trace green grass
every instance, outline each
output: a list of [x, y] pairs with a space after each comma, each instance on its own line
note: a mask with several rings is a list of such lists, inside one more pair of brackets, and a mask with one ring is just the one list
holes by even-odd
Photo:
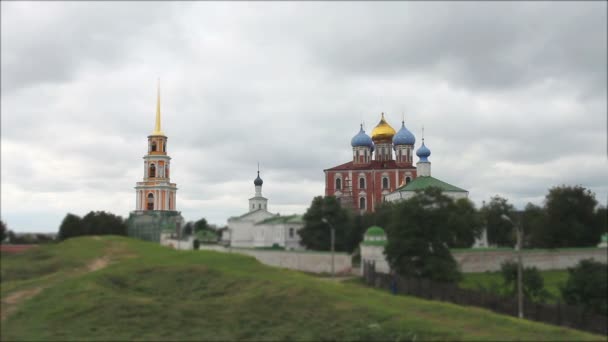
[[[2, 325], [1, 340], [211, 340], [357, 340], [372, 341], [435, 340], [605, 340], [605, 337], [496, 314], [487, 310], [419, 299], [406, 296], [394, 296], [386, 292], [364, 287], [354, 282], [339, 283], [293, 271], [263, 266], [251, 257], [208, 251], [177, 251], [146, 242], [117, 237], [104, 237], [97, 240], [93, 238], [80, 238], [14, 256], [2, 256], [2, 300], [26, 288], [44, 288], [39, 294], [21, 303]], [[103, 254], [113, 261], [108, 267], [92, 272], [86, 271], [85, 265]], [[55, 265], [48, 269], [32, 261], [32, 253], [44, 253], [43, 265]], [[29, 269], [27, 276], [19, 275], [19, 269]]]
[[[502, 286], [503, 282], [503, 278], [500, 272], [486, 272], [482, 273], [463, 273], [464, 279], [458, 284], [462, 288], [478, 289], [481, 288], [492, 288], [494, 283], [495, 284]], [[544, 281], [544, 286], [551, 296], [547, 301], [551, 303], [556, 302], [561, 298], [560, 286], [566, 283], [568, 276], [568, 270], [551, 270], [549, 271], [540, 271]]]

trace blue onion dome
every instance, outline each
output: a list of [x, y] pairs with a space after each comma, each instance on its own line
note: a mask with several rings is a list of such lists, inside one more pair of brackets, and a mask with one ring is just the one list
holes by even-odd
[[352, 139], [351, 142], [351, 146], [354, 147], [358, 147], [363, 146], [368, 147], [373, 149], [373, 142], [371, 138], [366, 134], [361, 125], [360, 130]]
[[414, 145], [415, 143], [415, 136], [405, 127], [404, 122], [403, 120], [402, 122], [402, 126], [401, 128], [396, 134], [393, 138], [393, 145]]
[[264, 181], [260, 178], [259, 174], [259, 170], [258, 173], [257, 177], [254, 181], [254, 185], [257, 186], [262, 186], [263, 182]]
[[416, 155], [420, 158], [420, 162], [428, 162], [428, 159], [427, 159], [431, 154], [431, 153], [430, 149], [426, 147], [424, 143], [424, 139], [423, 138], [422, 145], [416, 152]]

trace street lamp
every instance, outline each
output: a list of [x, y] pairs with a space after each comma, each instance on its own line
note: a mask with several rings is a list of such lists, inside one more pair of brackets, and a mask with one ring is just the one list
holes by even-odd
[[502, 214], [500, 219], [510, 222], [516, 230], [516, 240], [517, 238], [516, 247], [518, 261], [517, 276], [518, 298], [518, 317], [523, 319], [523, 300], [522, 277], [522, 257], [521, 253], [522, 233], [522, 229], [521, 225], [514, 223], [511, 218], [504, 214]]
[[325, 218], [322, 218], [322, 221], [330, 226], [331, 242], [331, 277], [333, 278], [335, 277], [334, 266], [334, 256], [335, 234], [335, 230], [334, 226]]

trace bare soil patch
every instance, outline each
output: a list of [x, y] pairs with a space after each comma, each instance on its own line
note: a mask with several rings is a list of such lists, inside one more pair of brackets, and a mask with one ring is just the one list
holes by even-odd
[[17, 309], [18, 305], [24, 301], [31, 298], [35, 296], [43, 290], [42, 286], [35, 288], [19, 291], [12, 293], [2, 300], [1, 305], [0, 316], [0, 320], [4, 320]]

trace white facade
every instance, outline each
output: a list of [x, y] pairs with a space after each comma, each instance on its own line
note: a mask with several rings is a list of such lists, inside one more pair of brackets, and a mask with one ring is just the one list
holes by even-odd
[[278, 246], [287, 249], [302, 249], [297, 231], [303, 227], [303, 223], [299, 215], [283, 216], [269, 212], [267, 205], [268, 199], [262, 196], [262, 181], [259, 177], [259, 170], [258, 177], [255, 182], [255, 196], [249, 199], [249, 203], [248, 212], [240, 216], [228, 218], [228, 229], [222, 233], [222, 240], [227, 242], [234, 247], [244, 247], [253, 248]]

